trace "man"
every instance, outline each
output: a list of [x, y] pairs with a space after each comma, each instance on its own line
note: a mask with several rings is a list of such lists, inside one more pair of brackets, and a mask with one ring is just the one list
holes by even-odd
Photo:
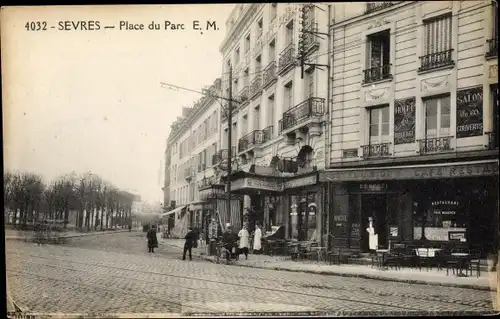
[[224, 232], [222, 236], [222, 242], [224, 246], [224, 247], [228, 252], [226, 256], [227, 260], [229, 261], [231, 257], [233, 247], [236, 241], [236, 233], [235, 235], [232, 228], [233, 227], [229, 224], [226, 225], [226, 229]]
[[154, 253], [154, 248], [158, 248], [158, 244], [156, 230], [156, 226], [154, 225], [152, 225], [151, 229], [149, 229], [147, 233], [148, 247], [150, 253]]
[[191, 227], [189, 227], [188, 230], [188, 232], [185, 237], [185, 242], [183, 252], [183, 256], [182, 260], [185, 260], [186, 258], [186, 252], [189, 252], [189, 260], [192, 260], [192, 249], [195, 244], [197, 237], [196, 233], [193, 231]]

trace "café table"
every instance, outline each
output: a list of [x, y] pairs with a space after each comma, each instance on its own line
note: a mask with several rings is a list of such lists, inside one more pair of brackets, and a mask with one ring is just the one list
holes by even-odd
[[418, 256], [421, 257], [428, 257], [432, 258], [436, 256], [436, 252], [442, 251], [442, 249], [438, 248], [416, 248], [415, 250]]
[[465, 262], [466, 261], [468, 260], [470, 255], [467, 253], [451, 253], [451, 256], [456, 257], [459, 261], [459, 272], [457, 275], [457, 277], [468, 277], [468, 275], [464, 273], [463, 272], [463, 266]]
[[[390, 250], [388, 249], [376, 249], [375, 251], [377, 255], [377, 262], [379, 265], [379, 266], [383, 268], [386, 256], [386, 254], [390, 252]], [[380, 256], [380, 260], [379, 258]]]
[[311, 251], [316, 251], [318, 256], [318, 261], [326, 261], [325, 255], [326, 256], [327, 247], [313, 246], [315, 247], [311, 247]]

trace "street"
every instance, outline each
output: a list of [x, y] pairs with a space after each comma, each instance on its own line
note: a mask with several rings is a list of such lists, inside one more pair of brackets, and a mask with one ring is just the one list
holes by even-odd
[[462, 312], [466, 311], [479, 312], [492, 311], [492, 301], [494, 293], [486, 291], [363, 279], [258, 269], [218, 264], [200, 260], [182, 261], [179, 249], [165, 245], [162, 241], [154, 254], [147, 253], [145, 234], [138, 231], [99, 236], [93, 236], [71, 239], [62, 246], [47, 245], [39, 246], [18, 241], [10, 241], [6, 243], [7, 275], [12, 296], [17, 303], [31, 312], [55, 313], [165, 313], [271, 311], [309, 311], [344, 312], [372, 311], [374, 316], [392, 312], [416, 312], [433, 311], [437, 313], [451, 311]]

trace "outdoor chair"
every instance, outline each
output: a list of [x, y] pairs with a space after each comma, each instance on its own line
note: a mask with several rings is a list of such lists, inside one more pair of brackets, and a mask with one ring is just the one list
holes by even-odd
[[333, 264], [335, 263], [339, 265], [340, 265], [341, 261], [341, 258], [342, 248], [340, 247], [336, 248], [333, 248], [332, 251], [327, 252], [327, 261], [329, 264]]
[[306, 256], [307, 252], [307, 247], [304, 245], [299, 243], [298, 245], [294, 247], [294, 250], [291, 254], [292, 260], [296, 261], [300, 261], [302, 258], [302, 257]]
[[[460, 267], [465, 265], [463, 265], [459, 264], [465, 262], [461, 259], [452, 255], [454, 253], [469, 253], [469, 250], [465, 248], [461, 247], [455, 247], [451, 246], [451, 250], [449, 247], [446, 252], [444, 256], [445, 257], [446, 269], [446, 273], [447, 277], [451, 268], [453, 274], [455, 274], [455, 269], [458, 273]], [[466, 270], [467, 268], [467, 264], [465, 268]]]
[[306, 250], [304, 253], [304, 257], [308, 260], [312, 260], [317, 259], [318, 256], [317, 251], [310, 249], [314, 247], [319, 247], [318, 243], [314, 242], [308, 245]]
[[470, 275], [472, 276], [472, 271], [475, 270], [476, 272], [476, 276], [479, 277], [480, 277], [480, 266], [481, 254], [481, 250], [476, 250], [478, 249], [471, 251], [471, 258], [468, 262], [467, 266], [467, 270], [470, 271]]
[[425, 267], [427, 271], [432, 268], [435, 264], [436, 263], [436, 259], [435, 257], [431, 257], [429, 252], [429, 248], [421, 248], [418, 250], [417, 257], [417, 264], [420, 271], [422, 270], [422, 267]]

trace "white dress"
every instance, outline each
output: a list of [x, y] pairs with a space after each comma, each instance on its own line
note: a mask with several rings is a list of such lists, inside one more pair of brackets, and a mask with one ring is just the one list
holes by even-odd
[[254, 239], [253, 246], [253, 250], [260, 250], [261, 248], [261, 239], [262, 235], [261, 230], [260, 228], [257, 228], [254, 233]]
[[249, 248], [249, 232], [245, 229], [241, 229], [238, 234], [238, 236], [240, 239], [239, 248]]

